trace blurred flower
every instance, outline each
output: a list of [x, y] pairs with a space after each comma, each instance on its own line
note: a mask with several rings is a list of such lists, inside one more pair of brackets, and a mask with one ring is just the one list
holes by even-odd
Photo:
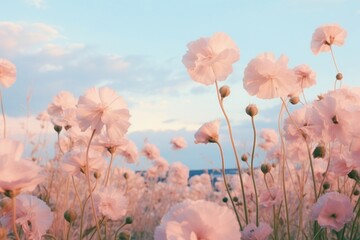
[[272, 187], [268, 189], [264, 189], [260, 194], [259, 201], [259, 205], [264, 208], [268, 208], [273, 206], [276, 205], [280, 205], [280, 204], [283, 199], [283, 195], [281, 189], [280, 189], [277, 187]]
[[187, 145], [186, 140], [182, 137], [173, 137], [175, 138], [171, 139], [170, 143], [172, 144], [172, 148], [175, 150], [177, 150], [185, 148]]
[[241, 235], [238, 223], [232, 210], [225, 206], [221, 206], [213, 202], [209, 202], [204, 200], [193, 201], [189, 200], [185, 200], [184, 202], [173, 205], [167, 213], [163, 217], [159, 226], [156, 227], [154, 236], [155, 240], [180, 239], [186, 240], [199, 239], [216, 240], [220, 239], [235, 240], [239, 240]]
[[[25, 194], [23, 194], [16, 197], [16, 218], [15, 222], [20, 225], [25, 233], [26, 239], [37, 240], [43, 239], [40, 237], [45, 234], [47, 230], [51, 227], [54, 218], [53, 214], [50, 209], [45, 202], [34, 196]], [[12, 213], [10, 212], [4, 216], [0, 218], [1, 225], [6, 226], [10, 229], [12, 226], [11, 220], [12, 218]]]
[[220, 120], [213, 120], [215, 121], [208, 122], [202, 125], [195, 134], [195, 142], [196, 144], [201, 143], [208, 144], [206, 143], [213, 142], [217, 142], [219, 137]]
[[308, 65], [304, 64], [298, 66], [293, 69], [295, 74], [296, 74], [298, 82], [301, 88], [301, 89], [306, 88], [308, 88], [316, 84], [316, 74]]
[[343, 228], [346, 223], [350, 222], [353, 216], [353, 208], [350, 199], [345, 195], [341, 194], [337, 192], [328, 192], [321, 196], [316, 203], [312, 206], [311, 213], [311, 218], [317, 221], [320, 226], [328, 228], [332, 230], [339, 231]]
[[150, 160], [154, 160], [160, 157], [160, 151], [156, 145], [146, 142], [141, 152], [142, 152], [143, 155]]
[[9, 61], [4, 59], [0, 59], [0, 85], [6, 88], [8, 88], [13, 85], [16, 80], [16, 68], [14, 64]]
[[239, 50], [236, 45], [230, 37], [224, 33], [215, 33], [211, 38], [201, 38], [195, 41], [191, 42], [187, 45], [188, 49], [187, 53], [183, 57], [182, 62], [186, 67], [190, 76], [193, 80], [201, 83], [207, 85], [213, 84], [217, 81], [225, 80], [233, 71], [232, 64], [238, 60], [240, 56], [239, 54]]
[[337, 24], [327, 24], [329, 25], [325, 25], [321, 26], [314, 31], [312, 38], [311, 44], [311, 48], [312, 52], [316, 55], [320, 52], [325, 52], [330, 51], [330, 46], [334, 44], [340, 46], [344, 44], [345, 39], [347, 35], [347, 32]]
[[77, 106], [77, 118], [79, 122], [79, 126], [83, 132], [84, 131], [89, 128], [97, 133], [100, 133], [103, 127], [106, 126], [108, 132], [114, 135], [114, 138], [118, 137], [122, 137], [127, 131], [130, 125], [129, 121], [130, 115], [126, 104], [122, 97], [118, 95], [115, 91], [107, 87], [102, 87], [100, 88], [91, 88], [86, 91], [85, 95], [80, 97]]
[[273, 147], [274, 146], [278, 143], [278, 137], [277, 132], [273, 129], [268, 129], [266, 128], [261, 130], [261, 138], [264, 139], [264, 142], [260, 143], [259, 146], [261, 148], [266, 151]]
[[287, 97], [291, 93], [298, 92], [300, 87], [297, 81], [297, 78], [294, 72], [287, 67], [288, 60], [287, 56], [282, 55], [277, 61], [272, 53], [263, 53], [256, 58], [250, 61], [246, 68], [244, 72], [243, 85], [246, 91], [251, 95], [255, 95], [259, 98], [266, 99], [270, 99], [278, 97]]
[[116, 187], [109, 187], [105, 188], [101, 188], [98, 192], [96, 192], [93, 197], [94, 198], [94, 202], [97, 207], [98, 214], [99, 214], [108, 218], [114, 221], [118, 220], [124, 217], [127, 211], [128, 204], [128, 200], [120, 190], [115, 188]]
[[174, 184], [186, 186], [188, 184], [189, 172], [189, 168], [180, 162], [175, 162], [170, 165], [168, 174], [167, 181]]
[[250, 224], [246, 225], [242, 232], [241, 240], [264, 240], [268, 239], [268, 238], [272, 232], [272, 228], [266, 223], [260, 222], [258, 227], [253, 223], [248, 223]]
[[56, 125], [66, 127], [77, 125], [76, 116], [76, 108], [77, 100], [73, 95], [72, 93], [65, 91], [61, 91], [54, 97], [52, 103], [50, 103], [47, 109], [47, 111], [51, 118], [52, 122]]
[[138, 160], [139, 156], [139, 153], [136, 144], [132, 141], [128, 139], [123, 139], [125, 140], [123, 144], [118, 147], [117, 150], [118, 151], [120, 155], [124, 157], [126, 162], [129, 163], [134, 163]]

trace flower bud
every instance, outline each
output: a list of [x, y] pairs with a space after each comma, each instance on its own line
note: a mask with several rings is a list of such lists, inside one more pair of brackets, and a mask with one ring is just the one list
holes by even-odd
[[260, 169], [262, 169], [260, 170], [264, 173], [262, 174], [266, 174], [269, 173], [271, 169], [271, 165], [266, 163], [264, 164], [262, 164]]
[[298, 96], [294, 96], [290, 98], [289, 102], [294, 105], [295, 105], [300, 102], [300, 98]]
[[230, 87], [226, 85], [222, 86], [219, 90], [219, 92], [221, 96], [221, 98], [224, 98], [230, 95]]
[[65, 220], [69, 223], [71, 223], [75, 221], [77, 217], [77, 214], [75, 210], [70, 208], [71, 209], [66, 210], [64, 214], [64, 216]]
[[238, 202], [239, 198], [238, 200], [238, 197], [234, 196], [236, 197], [233, 197], [233, 201], [236, 202]]
[[256, 105], [254, 104], [249, 104], [246, 108], [246, 112], [249, 116], [253, 117], [257, 115], [258, 113], [258, 109]]
[[129, 178], [129, 175], [126, 171], [123, 175], [124, 178], [127, 179]]
[[247, 162], [248, 160], [248, 158], [247, 154], [242, 154], [241, 159], [243, 162]]
[[325, 146], [321, 143], [317, 145], [312, 154], [314, 158], [324, 158], [326, 154], [326, 150]]
[[228, 201], [228, 198], [226, 197], [225, 197], [221, 200], [225, 203], [229, 202]]
[[326, 190], [330, 188], [330, 183], [328, 182], [324, 182], [323, 187], [324, 190]]
[[118, 240], [129, 240], [131, 239], [131, 235], [130, 232], [126, 231], [123, 231], [122, 233], [121, 231], [118, 237]]
[[61, 132], [62, 128], [61, 126], [55, 125], [54, 126], [54, 130], [59, 134]]
[[360, 181], [359, 175], [357, 170], [353, 169], [352, 171], [348, 173], [348, 177], [352, 179], [353, 179], [358, 182], [359, 181]]
[[343, 78], [343, 77], [342, 73], [338, 73], [336, 76], [337, 81], [338, 80], [342, 80]]
[[359, 189], [356, 189], [353, 194], [356, 196], [358, 196], [360, 193]]
[[99, 172], [94, 172], [94, 175], [95, 179], [99, 179], [101, 177], [101, 173]]
[[129, 216], [127, 218], [126, 216], [125, 223], [126, 224], [132, 224], [133, 222], [133, 218]]

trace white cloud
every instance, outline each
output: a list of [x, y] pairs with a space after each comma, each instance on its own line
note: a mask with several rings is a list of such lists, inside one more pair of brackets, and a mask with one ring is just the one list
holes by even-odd
[[41, 73], [48, 72], [55, 72], [63, 70], [63, 67], [61, 65], [57, 65], [45, 64], [46, 65], [42, 65], [39, 69], [39, 72], [43, 72]]
[[26, 0], [26, 4], [27, 2], [28, 4], [33, 6], [39, 9], [44, 9], [46, 6], [46, 4], [44, 0]]

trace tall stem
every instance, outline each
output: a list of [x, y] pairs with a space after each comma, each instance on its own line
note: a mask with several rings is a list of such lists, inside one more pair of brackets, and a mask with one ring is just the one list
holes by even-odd
[[253, 131], [253, 144], [251, 156], [251, 169], [250, 167], [252, 179], [254, 189], [256, 206], [256, 225], [258, 228], [259, 224], [259, 210], [258, 195], [257, 190], [254, 173], [254, 160], [256, 144], [256, 130], [254, 121], [254, 117], [252, 115], [251, 119]]
[[216, 141], [215, 143], [218, 145], [221, 157], [222, 165], [222, 174], [224, 182], [225, 187], [231, 202], [239, 224], [241, 230], [243, 229], [241, 223], [240, 218], [235, 205], [229, 189], [229, 187], [227, 183], [225, 172], [225, 164], [223, 152], [221, 145]]
[[232, 133], [232, 130], [230, 122], [228, 117], [226, 113], [224, 108], [222, 99], [219, 92], [218, 82], [216, 81], [215, 80], [216, 92], [217, 96], [220, 107], [225, 118], [227, 123], [229, 135], [236, 162], [239, 176], [242, 194], [244, 210], [245, 220], [246, 224], [248, 224], [248, 215], [246, 198], [245, 194], [244, 185], [242, 177], [241, 167], [239, 159], [235, 145], [234, 140]]
[[112, 153], [111, 154], [111, 158], [109, 166], [107, 170], [106, 178], [104, 186], [107, 187], [108, 182], [111, 169], [114, 158], [114, 155], [116, 154]]
[[101, 239], [100, 228], [97, 217], [95, 208], [94, 201], [92, 195], [93, 190], [92, 190], [90, 178], [89, 165], [89, 151], [91, 142], [95, 134], [95, 131], [97, 130], [94, 129], [90, 138], [89, 141], [86, 151], [86, 165], [85, 170], [89, 191], [89, 195], [92, 209], [97, 231], [98, 237], [100, 239]]
[[12, 203], [13, 216], [12, 219], [13, 231], [15, 235], [16, 240], [20, 240], [20, 238], [17, 231], [16, 224], [16, 197], [14, 196], [11, 197]]
[[1, 88], [0, 91], [0, 98], [1, 108], [3, 120], [3, 127], [4, 127], [3, 132], [3, 136], [5, 139], [7, 135], [6, 134], [6, 119], [4, 107], [2, 95]]

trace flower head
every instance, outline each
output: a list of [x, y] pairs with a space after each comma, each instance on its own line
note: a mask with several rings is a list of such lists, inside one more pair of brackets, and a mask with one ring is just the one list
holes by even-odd
[[337, 24], [327, 24], [329, 25], [324, 25], [317, 28], [313, 34], [311, 44], [311, 48], [312, 52], [316, 55], [320, 52], [325, 52], [330, 51], [330, 47], [334, 44], [340, 46], [344, 44], [345, 39], [347, 35], [347, 32]]
[[188, 49], [187, 53], [183, 57], [182, 62], [186, 67], [190, 76], [193, 80], [201, 83], [207, 85], [213, 84], [217, 81], [225, 80], [233, 71], [232, 64], [239, 59], [239, 50], [236, 45], [230, 37], [224, 33], [215, 33], [211, 38], [201, 38], [195, 41], [191, 42], [187, 45]]
[[199, 129], [195, 134], [195, 143], [204, 143], [206, 144], [210, 142], [217, 142], [219, 137], [220, 120], [213, 120], [215, 121], [208, 122], [202, 125]]
[[14, 64], [9, 61], [4, 59], [0, 59], [0, 85], [6, 88], [8, 88], [13, 85], [16, 80], [16, 68]]
[[171, 139], [170, 143], [172, 144], [172, 148], [175, 150], [177, 150], [185, 148], [187, 145], [186, 140], [182, 137], [175, 137]]

